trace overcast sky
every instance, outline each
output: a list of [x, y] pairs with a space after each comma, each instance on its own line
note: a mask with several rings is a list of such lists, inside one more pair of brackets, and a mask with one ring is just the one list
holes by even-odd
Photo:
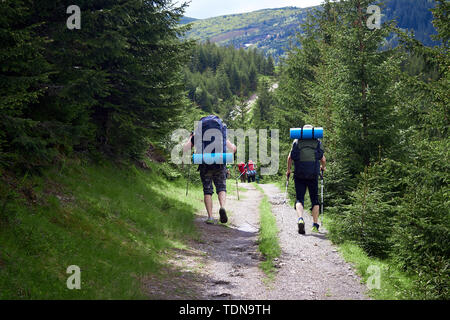
[[[249, 12], [261, 9], [272, 8], [277, 8], [289, 6], [293, 6], [303, 8], [313, 6], [320, 4], [323, 0], [191, 0], [188, 8], [186, 9], [185, 16], [201, 19], [206, 18], [230, 14]], [[189, 0], [177, 0], [178, 3], [189, 2]]]

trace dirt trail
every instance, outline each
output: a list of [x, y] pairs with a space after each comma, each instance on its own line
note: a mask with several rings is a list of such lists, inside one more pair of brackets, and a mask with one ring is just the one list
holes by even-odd
[[311, 299], [318, 299], [322, 300], [329, 299], [350, 299], [357, 300], [369, 298], [365, 295], [366, 287], [360, 283], [360, 279], [355, 273], [351, 266], [344, 261], [330, 241], [326, 239], [326, 231], [320, 226], [320, 233], [316, 234], [311, 232], [312, 224], [312, 216], [308, 213], [304, 213], [306, 235], [298, 235], [297, 216], [293, 207], [283, 203], [284, 195], [275, 185], [260, 185], [268, 196], [272, 206], [272, 211], [276, 218], [278, 227], [280, 231], [279, 236], [282, 253], [280, 260], [281, 267], [278, 273], [272, 290], [268, 291], [265, 299], [292, 299], [296, 300]]
[[[195, 223], [201, 238], [191, 242], [188, 249], [179, 250], [171, 254], [170, 264], [163, 274], [143, 279], [144, 286], [151, 299], [230, 299], [244, 300], [265, 299], [281, 300], [294, 299], [367, 299], [364, 293], [365, 288], [350, 266], [345, 263], [331, 243], [327, 240], [322, 229], [320, 234], [314, 235], [310, 232], [311, 223], [309, 215], [305, 214], [305, 219], [307, 224], [306, 235], [297, 234], [295, 210], [291, 207], [281, 204], [284, 196], [275, 185], [260, 185], [268, 196], [273, 206], [273, 212], [276, 217], [282, 253], [277, 262], [278, 272], [274, 281], [268, 285], [264, 282], [265, 276], [258, 266], [262, 258], [258, 250], [259, 205], [264, 195], [250, 184], [240, 184], [247, 192], [240, 192], [241, 200], [237, 200], [236, 194], [227, 195], [228, 225], [208, 225], [204, 223], [206, 211], [196, 216]], [[214, 202], [215, 218], [218, 218], [218, 203]]]

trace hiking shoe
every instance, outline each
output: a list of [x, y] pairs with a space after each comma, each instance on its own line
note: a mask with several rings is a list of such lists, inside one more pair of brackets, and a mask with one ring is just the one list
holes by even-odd
[[226, 210], [224, 208], [220, 208], [219, 212], [220, 218], [220, 222], [222, 223], [226, 223], [228, 220], [226, 213]]
[[215, 222], [213, 218], [211, 217], [209, 217], [206, 221], [205, 219], [205, 223], [208, 224], [215, 224]]
[[312, 232], [317, 233], [319, 232], [319, 225], [317, 224], [313, 224], [312, 231]]
[[299, 218], [298, 223], [298, 230], [299, 234], [305, 234], [305, 224], [303, 219], [301, 218]]

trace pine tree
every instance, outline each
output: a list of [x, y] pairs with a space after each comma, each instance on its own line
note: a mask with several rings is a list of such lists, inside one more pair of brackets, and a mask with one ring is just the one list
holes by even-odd
[[272, 112], [274, 101], [271, 93], [270, 92], [270, 87], [268, 81], [262, 80], [259, 85], [257, 94], [258, 98], [255, 106], [253, 110], [253, 114], [254, 124], [256, 128], [269, 128], [272, 122], [273, 116]]
[[249, 88], [250, 92], [255, 92], [257, 88], [258, 84], [258, 76], [256, 68], [254, 64], [252, 63], [250, 66], [248, 76]]
[[15, 152], [21, 155], [25, 164], [36, 167], [50, 163], [59, 152], [68, 154], [74, 150], [99, 152], [115, 158], [134, 159], [141, 157], [147, 147], [149, 139], [157, 140], [176, 125], [177, 113], [184, 102], [184, 96], [181, 72], [190, 43], [180, 40], [186, 28], [177, 24], [183, 13], [183, 7], [173, 7], [168, 0], [148, 1], [129, 0], [120, 2], [91, 0], [79, 4], [82, 14], [81, 29], [69, 30], [66, 26], [68, 1], [37, 1], [13, 0], [2, 4], [1, 36], [7, 45], [1, 49], [2, 65], [2, 110], [14, 101], [16, 122], [3, 118], [1, 123], [6, 143], [2, 147], [11, 155]]
[[394, 75], [399, 73], [400, 60], [396, 57], [394, 51], [380, 51], [379, 48], [392, 29], [389, 25], [385, 25], [380, 29], [371, 30], [366, 27], [367, 18], [366, 9], [372, 2], [368, 0], [351, 0], [339, 3], [337, 10], [341, 13], [338, 19], [339, 26], [332, 38], [337, 60], [341, 62], [337, 68], [335, 77], [341, 84], [339, 91], [342, 101], [338, 109], [339, 122], [336, 129], [339, 138], [338, 142], [338, 157], [348, 164], [350, 173], [357, 174], [377, 159], [380, 145], [384, 152], [388, 152], [396, 139], [395, 121], [393, 116], [394, 104], [391, 98], [390, 91], [394, 84]]
[[48, 131], [36, 120], [26, 116], [29, 106], [34, 105], [47, 89], [44, 85], [47, 81], [50, 71], [50, 65], [43, 56], [43, 48], [46, 40], [38, 35], [37, 30], [39, 26], [33, 17], [33, 1], [22, 0], [3, 2], [0, 7], [0, 41], [2, 45], [0, 52], [0, 141], [0, 165], [11, 166], [16, 165], [29, 167], [28, 162], [37, 162], [44, 158], [49, 162], [55, 153], [48, 150], [46, 141], [38, 132]]

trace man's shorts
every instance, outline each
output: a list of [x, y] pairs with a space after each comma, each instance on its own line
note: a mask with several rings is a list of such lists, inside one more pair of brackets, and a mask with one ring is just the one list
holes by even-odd
[[219, 169], [209, 169], [206, 167], [200, 169], [200, 175], [203, 186], [204, 195], [211, 195], [214, 193], [213, 186], [213, 181], [216, 188], [216, 193], [219, 194], [219, 192], [226, 191], [226, 186], [227, 172], [226, 167]]
[[295, 183], [296, 197], [297, 200], [293, 207], [295, 208], [297, 202], [300, 202], [304, 208], [304, 197], [306, 192], [306, 188], [308, 188], [309, 193], [312, 206], [319, 205], [320, 205], [318, 193], [318, 177], [314, 178], [316, 179], [304, 179], [294, 178]]

